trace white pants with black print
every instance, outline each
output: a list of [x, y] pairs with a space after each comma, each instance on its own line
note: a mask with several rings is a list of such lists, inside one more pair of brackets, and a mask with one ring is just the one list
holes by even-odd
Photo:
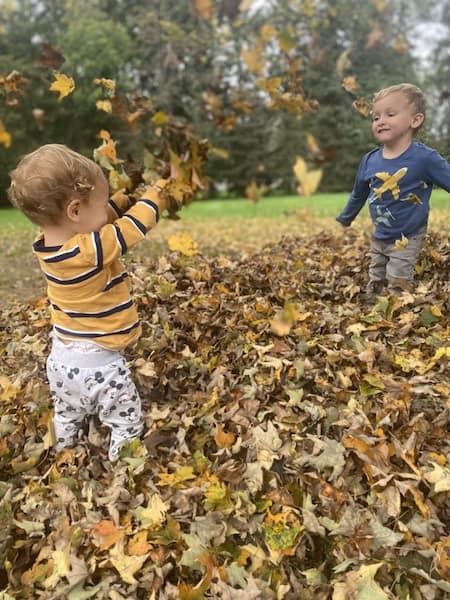
[[86, 416], [96, 414], [102, 423], [110, 427], [111, 435], [108, 456], [111, 461], [118, 459], [121, 445], [126, 441], [139, 437], [143, 429], [143, 420], [140, 398], [124, 359], [119, 352], [105, 349], [89, 341], [63, 341], [54, 334], [52, 349], [47, 361], [47, 374], [55, 411], [54, 424], [57, 450], [74, 445], [79, 431]]

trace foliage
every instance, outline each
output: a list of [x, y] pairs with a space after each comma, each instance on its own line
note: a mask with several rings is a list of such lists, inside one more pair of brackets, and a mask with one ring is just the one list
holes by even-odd
[[[211, 181], [209, 195], [222, 185], [241, 196], [252, 182], [271, 193], [278, 188], [295, 193], [296, 182], [292, 167], [300, 155], [311, 169], [322, 168], [321, 190], [350, 189], [360, 156], [372, 143], [366, 120], [352, 106], [365, 106], [375, 88], [401, 79], [418, 80], [407, 35], [420, 14], [413, 11], [420, 3], [370, 1], [364, 4], [351, 0], [268, 2], [258, 5], [250, 0], [194, 0], [187, 2], [142, 3], [135, 0], [64, 2], [25, 0], [1, 1], [0, 80], [17, 71], [27, 80], [17, 95], [3, 94], [4, 103], [0, 108], [0, 159], [5, 168], [0, 175], [1, 194], [8, 186], [7, 172], [14, 167], [19, 156], [45, 142], [63, 142], [90, 156], [96, 146], [98, 132], [107, 129], [120, 145], [120, 154], [140, 162], [145, 149], [156, 155], [162, 146], [146, 116], [162, 112], [184, 127], [188, 125], [197, 139], [209, 138], [212, 149], [211, 159], [205, 169]], [[92, 85], [93, 79], [112, 79], [125, 106], [125, 114], [119, 105], [108, 112], [101, 87]], [[72, 77], [76, 85], [74, 92], [62, 101], [47, 92], [57, 73]], [[316, 138], [319, 152], [312, 152], [308, 142], [310, 133]]]
[[107, 433], [93, 421], [77, 447], [55, 454], [50, 448], [51, 405], [44, 377], [49, 328], [46, 299], [38, 299], [29, 304], [9, 303], [2, 307], [0, 398], [2, 405], [0, 452], [3, 582], [5, 598], [163, 598], [350, 598], [445, 598], [449, 593], [448, 527], [450, 478], [448, 425], [449, 301], [445, 287], [450, 267], [447, 235], [433, 233], [419, 262], [417, 295], [381, 299], [372, 307], [358, 303], [367, 265], [363, 256], [369, 237], [350, 230], [346, 238], [325, 232], [283, 239], [243, 258], [240, 244], [222, 245], [208, 256], [185, 234], [171, 236], [171, 252], [155, 261], [144, 256], [130, 269], [145, 332], [138, 347], [129, 354], [146, 409], [148, 431], [143, 442], [130, 444], [114, 467], [106, 459]]

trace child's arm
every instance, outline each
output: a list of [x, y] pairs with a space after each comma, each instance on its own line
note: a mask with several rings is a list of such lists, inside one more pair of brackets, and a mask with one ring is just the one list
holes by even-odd
[[427, 174], [430, 180], [435, 184], [450, 193], [450, 163], [435, 150], [431, 150], [427, 163]]
[[109, 200], [107, 209], [108, 213], [108, 223], [111, 223], [122, 216], [131, 206], [131, 202], [129, 196], [122, 190], [118, 190]]
[[335, 219], [345, 227], [349, 227], [363, 207], [366, 201], [370, 191], [368, 183], [363, 177], [363, 173], [366, 161], [364, 158], [360, 163], [355, 180], [352, 192], [343, 211]]
[[100, 229], [89, 234], [79, 234], [78, 241], [82, 256], [88, 257], [88, 262], [95, 265], [99, 268], [112, 262], [124, 254], [133, 246], [144, 239], [147, 232], [157, 224], [162, 213], [167, 207], [167, 201], [163, 190], [168, 181], [161, 179], [153, 185], [146, 187], [141, 198], [120, 217]]

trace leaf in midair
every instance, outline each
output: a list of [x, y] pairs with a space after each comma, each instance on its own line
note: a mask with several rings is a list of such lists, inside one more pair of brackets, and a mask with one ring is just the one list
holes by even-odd
[[241, 55], [242, 59], [251, 73], [259, 75], [263, 72], [266, 62], [263, 53], [263, 47], [261, 43], [256, 43], [252, 48], [248, 49], [241, 49]]
[[54, 92], [59, 93], [58, 102], [69, 95], [74, 91], [75, 87], [75, 83], [72, 77], [66, 75], [61, 73], [54, 74], [55, 81], [51, 85], [49, 89]]
[[293, 168], [296, 177], [299, 183], [297, 190], [300, 195], [309, 196], [317, 190], [322, 177], [322, 169], [308, 170], [306, 163], [302, 157], [296, 157], [296, 161]]

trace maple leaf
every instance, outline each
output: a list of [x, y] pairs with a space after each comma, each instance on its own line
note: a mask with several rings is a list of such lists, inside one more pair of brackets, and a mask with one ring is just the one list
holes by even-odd
[[1, 144], [6, 147], [4, 148], [8, 148], [11, 146], [12, 138], [11, 134], [6, 131], [5, 127], [2, 120], [0, 118], [0, 144]]
[[149, 555], [148, 553], [141, 555], [127, 555], [124, 551], [124, 540], [120, 539], [109, 553], [110, 561], [117, 570], [122, 580], [127, 583], [132, 584], [138, 583], [134, 576], [136, 572], [138, 572], [147, 559]]
[[183, 233], [175, 234], [171, 235], [168, 239], [168, 246], [171, 251], [177, 251], [186, 256], [195, 256], [198, 252], [198, 244], [193, 239], [191, 235], [185, 232]]
[[36, 66], [48, 68], [57, 69], [66, 61], [60, 50], [51, 44], [47, 41], [42, 41], [42, 51], [36, 63], [38, 65]]
[[158, 529], [164, 524], [166, 519], [167, 507], [159, 495], [155, 493], [149, 498], [147, 507], [138, 507], [135, 511], [136, 518], [137, 518], [142, 528]]
[[19, 71], [13, 70], [5, 77], [0, 77], [0, 86], [2, 86], [6, 93], [22, 93], [21, 87], [25, 84], [29, 83], [29, 80], [23, 76]]
[[259, 75], [263, 72], [266, 62], [263, 53], [263, 47], [261, 43], [256, 43], [253, 48], [247, 49], [243, 48], [241, 51], [241, 57], [243, 61], [246, 65], [250, 72], [254, 74]]
[[213, 16], [215, 14], [216, 8], [211, 0], [194, 0], [194, 6], [196, 14], [202, 19], [206, 20], [210, 20]]
[[95, 78], [94, 80], [94, 84], [98, 85], [104, 88], [109, 91], [114, 92], [116, 87], [116, 83], [115, 80], [110, 79], [106, 78]]
[[293, 168], [295, 176], [299, 182], [299, 186], [297, 190], [300, 195], [309, 196], [317, 190], [322, 177], [322, 170], [318, 169], [314, 170], [308, 170], [306, 163], [303, 158], [298, 156]]
[[112, 521], [107, 520], [103, 520], [92, 526], [91, 533], [94, 543], [102, 550], [108, 549], [114, 545], [126, 535], [126, 530], [117, 528]]
[[369, 104], [367, 102], [365, 98], [361, 97], [353, 101], [352, 105], [355, 110], [357, 110], [358, 113], [367, 118], [369, 116], [370, 110]]
[[96, 106], [98, 109], [108, 113], [112, 113], [112, 105], [110, 100], [97, 100], [96, 102]]
[[402, 250], [406, 248], [408, 246], [409, 242], [408, 238], [402, 233], [401, 238], [396, 240], [395, 241], [395, 248], [398, 250]]
[[359, 86], [359, 84], [355, 75], [351, 75], [353, 76], [348, 76], [344, 77], [341, 84], [344, 90], [348, 92], [354, 92]]
[[55, 81], [51, 85], [49, 89], [54, 92], [59, 93], [58, 101], [60, 101], [64, 98], [69, 95], [74, 91], [75, 87], [75, 83], [72, 77], [59, 73], [54, 74]]

